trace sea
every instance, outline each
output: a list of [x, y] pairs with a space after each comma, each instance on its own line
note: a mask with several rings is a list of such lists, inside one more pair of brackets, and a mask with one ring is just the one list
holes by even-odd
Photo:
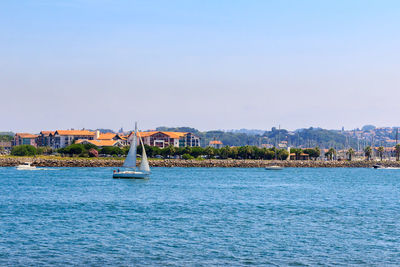
[[113, 168], [46, 168], [30, 171], [22, 171], [11, 168], [0, 168], [0, 266], [207, 266], [380, 266], [400, 266], [400, 170], [344, 168], [289, 168], [279, 171], [268, 171], [262, 168], [153, 168], [151, 177], [147, 180], [122, 180], [112, 179]]

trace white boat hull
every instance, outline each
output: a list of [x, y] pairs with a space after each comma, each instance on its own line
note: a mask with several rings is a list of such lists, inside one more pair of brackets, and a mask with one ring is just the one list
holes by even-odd
[[17, 166], [16, 169], [19, 170], [35, 170], [38, 168], [35, 167], [31, 167], [33, 166], [28, 167], [22, 166], [23, 167]]
[[266, 170], [283, 170], [283, 167], [279, 166], [268, 166], [270, 167], [265, 167]]
[[124, 171], [120, 172], [116, 172], [113, 174], [113, 178], [120, 179], [146, 179], [148, 178], [150, 174], [149, 172], [131, 171]]

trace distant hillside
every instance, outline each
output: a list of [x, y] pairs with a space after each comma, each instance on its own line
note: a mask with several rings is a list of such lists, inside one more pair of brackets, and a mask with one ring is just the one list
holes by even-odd
[[195, 129], [196, 128], [186, 127], [169, 127], [161, 126], [156, 128], [156, 131], [162, 131], [179, 132], [188, 132], [195, 133], [195, 134], [199, 133], [199, 130]]
[[339, 131], [322, 129], [320, 128], [311, 128], [305, 129], [300, 129], [293, 132], [289, 132], [286, 130], [278, 130], [274, 128], [270, 131], [265, 132], [263, 136], [268, 143], [272, 144], [276, 144], [278, 140], [283, 141], [288, 141], [289, 146], [298, 147], [313, 147], [318, 146], [322, 148], [326, 148], [333, 147], [338, 149], [342, 149], [350, 146], [356, 148], [357, 146], [357, 139], [351, 137], [347, 137]]
[[357, 138], [346, 136], [341, 131], [329, 130], [318, 128], [301, 129], [294, 131], [290, 131], [283, 129], [279, 130], [273, 127], [270, 131], [252, 130], [243, 129], [237, 130], [229, 130], [227, 131], [217, 130], [202, 132], [194, 128], [188, 127], [159, 127], [155, 130], [162, 131], [175, 131], [190, 132], [194, 133], [200, 137], [202, 146], [207, 146], [211, 140], [220, 140], [224, 145], [233, 146], [240, 146], [251, 145], [260, 146], [263, 144], [269, 144], [275, 147], [279, 142], [286, 141], [291, 147], [313, 147], [318, 146], [322, 148], [326, 148], [333, 147], [337, 149], [342, 149], [350, 146], [356, 149], [357, 145]]

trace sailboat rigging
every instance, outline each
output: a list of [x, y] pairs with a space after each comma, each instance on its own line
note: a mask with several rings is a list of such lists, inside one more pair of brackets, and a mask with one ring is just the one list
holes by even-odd
[[[142, 179], [148, 178], [151, 172], [148, 161], [142, 138], [141, 137], [137, 129], [137, 123], [135, 123], [135, 130], [133, 136], [133, 140], [131, 144], [130, 149], [126, 158], [124, 162], [123, 167], [129, 169], [133, 170], [121, 171], [114, 171], [113, 178]], [[141, 161], [138, 171], [136, 165], [137, 158], [136, 160], [137, 154], [137, 147], [138, 137], [142, 147], [142, 154]]]

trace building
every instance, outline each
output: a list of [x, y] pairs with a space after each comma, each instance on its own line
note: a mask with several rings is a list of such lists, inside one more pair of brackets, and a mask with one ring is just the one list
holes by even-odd
[[96, 140], [109, 140], [116, 141], [123, 146], [127, 146], [128, 144], [128, 137], [123, 135], [124, 134], [107, 133], [101, 134], [96, 132]]
[[0, 148], [3, 148], [1, 149], [0, 150], [0, 154], [2, 153], [2, 149], [4, 151], [10, 151], [12, 146], [12, 142], [10, 141], [0, 141]]
[[43, 147], [46, 146], [51, 146], [52, 137], [54, 136], [55, 131], [41, 131], [39, 135], [36, 140], [37, 144], [37, 146]]
[[223, 143], [221, 141], [217, 140], [213, 140], [209, 142], [209, 146], [214, 148], [217, 149], [221, 148], [223, 147]]
[[37, 135], [36, 135], [28, 133], [16, 133], [13, 140], [12, 141], [12, 146], [23, 145], [31, 145], [37, 147], [36, 138], [39, 136]]
[[58, 130], [54, 132], [55, 133], [50, 135], [51, 143], [51, 147], [55, 149], [62, 148], [70, 145], [74, 143], [75, 141], [80, 140], [93, 140], [96, 138], [96, 134], [98, 135], [100, 134], [92, 131], [84, 130]]
[[[163, 148], [170, 146], [179, 147], [196, 147], [200, 146], [200, 138], [192, 133], [184, 132], [176, 132], [154, 131], [148, 132], [139, 132], [139, 135], [143, 141], [144, 145], [155, 146]], [[132, 140], [132, 133], [128, 136], [129, 144]]]
[[117, 147], [122, 147], [125, 145], [119, 140], [90, 140], [82, 139], [76, 141], [76, 144], [92, 144], [98, 147], [106, 147], [110, 146]]

